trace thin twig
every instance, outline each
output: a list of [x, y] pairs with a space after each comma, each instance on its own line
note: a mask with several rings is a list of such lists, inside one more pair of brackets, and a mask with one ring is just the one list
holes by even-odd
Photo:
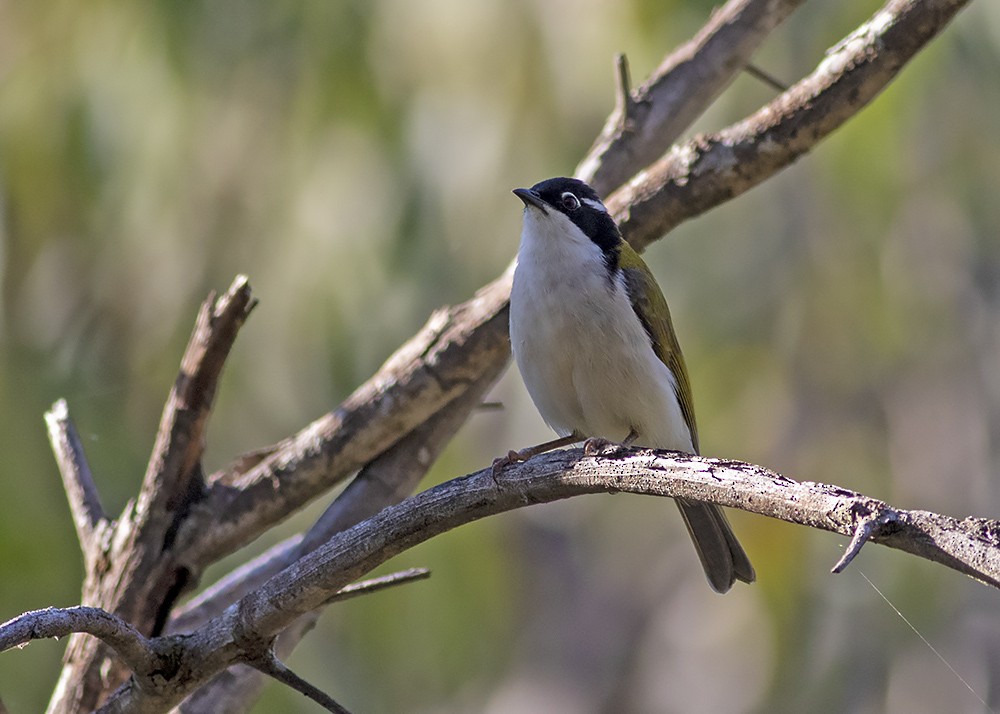
[[63, 398], [54, 403], [52, 407], [45, 415], [49, 438], [62, 478], [81, 549], [87, 559], [95, 557], [95, 532], [100, 528], [108, 526], [108, 520], [102, 505], [99, 493], [84, 452], [82, 444], [74, 424], [69, 416], [67, 403]]
[[251, 667], [299, 692], [334, 714], [350, 714], [350, 712], [321, 690], [303, 679], [294, 673], [269, 650], [259, 656], [250, 659], [246, 662]]
[[615, 113], [618, 117], [619, 125], [619, 131], [625, 132], [630, 130], [631, 119], [634, 112], [635, 101], [631, 93], [631, 80], [628, 60], [625, 53], [619, 53], [615, 56], [616, 100]]
[[422, 568], [411, 568], [405, 570], [353, 583], [342, 588], [324, 604], [331, 604], [356, 597], [377, 592], [396, 586], [430, 578], [430, 569]]
[[744, 71], [751, 76], [779, 92], [783, 92], [788, 90], [788, 86], [779, 81], [771, 74], [760, 68], [753, 63], [749, 63], [744, 67]]

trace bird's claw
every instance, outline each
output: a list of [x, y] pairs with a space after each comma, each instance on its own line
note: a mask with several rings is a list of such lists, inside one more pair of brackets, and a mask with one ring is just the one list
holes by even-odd
[[511, 450], [504, 456], [494, 459], [491, 472], [494, 482], [498, 484], [498, 479], [504, 469], [508, 466], [525, 461], [526, 457], [519, 451]]
[[613, 455], [623, 448], [622, 444], [600, 437], [591, 437], [586, 439], [583, 446], [584, 454], [591, 457], [596, 456], [606, 456]]

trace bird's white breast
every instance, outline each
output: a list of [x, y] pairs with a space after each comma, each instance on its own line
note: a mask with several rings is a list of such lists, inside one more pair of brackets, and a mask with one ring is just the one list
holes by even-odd
[[561, 436], [576, 432], [585, 437], [596, 436], [620, 442], [634, 428], [638, 434], [637, 444], [688, 451], [694, 448], [676, 396], [676, 380], [666, 365], [657, 357], [642, 325], [631, 306], [621, 273], [609, 274], [602, 251], [562, 214], [525, 210], [524, 227], [511, 296], [510, 323], [513, 353], [526, 386], [543, 419]]

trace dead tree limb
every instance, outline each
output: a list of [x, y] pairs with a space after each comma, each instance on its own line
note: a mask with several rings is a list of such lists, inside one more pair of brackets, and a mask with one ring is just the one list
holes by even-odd
[[602, 195], [607, 195], [648, 164], [651, 157], [660, 156], [718, 97], [748, 64], [751, 57], [771, 32], [802, 4], [803, 0], [732, 0], [714, 12], [709, 20], [696, 36], [669, 54], [645, 82], [633, 92], [629, 87], [627, 65], [622, 54], [617, 61], [616, 74], [618, 78], [615, 108], [587, 156], [577, 168], [576, 176], [590, 184]]
[[639, 251], [683, 222], [745, 192], [785, 168], [860, 111], [888, 85], [911, 58], [943, 29], [968, 0], [891, 0], [860, 27], [828, 51], [816, 70], [751, 116], [715, 134], [700, 136], [672, 148], [664, 157], [647, 168], [608, 199], [607, 204], [630, 243]]
[[[253, 568], [223, 579], [204, 596], [189, 604], [172, 625], [173, 631], [181, 632], [193, 629], [260, 585], [269, 577], [281, 571], [337, 534], [409, 496], [445, 446], [479, 403], [498, 375], [490, 372], [480, 379], [479, 384], [458, 398], [458, 403], [450, 404], [365, 467], [345, 489], [303, 537], [289, 547], [273, 549], [256, 561]], [[248, 709], [259, 696], [266, 681], [259, 670], [240, 665], [224, 672], [179, 705], [178, 711], [184, 714], [213, 714], [223, 705], [226, 711]], [[314, 627], [323, 609], [317, 609], [303, 616], [280, 634], [275, 645], [278, 656], [287, 657], [305, 634]]]
[[[69, 461], [63, 469], [80, 538], [91, 543], [83, 601], [123, 618], [145, 636], [159, 635], [179, 594], [197, 580], [204, 567], [249, 541], [321, 493], [370, 464], [502, 370], [509, 357], [506, 311], [510, 276], [506, 273], [464, 304], [435, 313], [427, 325], [339, 407], [285, 441], [204, 479], [200, 467], [206, 425], [220, 371], [235, 335], [254, 303], [245, 280], [238, 280], [220, 301], [207, 300], [168, 402], [139, 497], [113, 523], [104, 518], [86, 473]], [[684, 220], [746, 191], [813, 147], [887, 85], [915, 52], [935, 36], [968, 0], [891, 0], [864, 26], [840, 43], [811, 75], [756, 114], [712, 137], [681, 145], [610, 198], [609, 205], [620, 218], [626, 237], [640, 248]], [[74, 637], [68, 647], [66, 661], [50, 712], [71, 712], [95, 707], [124, 672], [94, 639]], [[60, 455], [74, 452], [62, 419], [55, 417], [49, 423]], [[636, 118], [628, 83], [621, 81], [621, 105]], [[139, 684], [134, 695], [166, 701], [155, 689]], [[733, 0], [726, 7], [752, 9], [760, 4]], [[88, 534], [106, 524], [101, 538]], [[787, 15], [794, 3], [778, 3]], [[660, 123], [661, 139], [670, 133]], [[882, 527], [874, 538], [887, 538]]]
[[[168, 398], [138, 501], [129, 504], [110, 530], [108, 537], [81, 543], [88, 566], [82, 596], [83, 604], [97, 606], [127, 621], [143, 634], [158, 634], [176, 599], [190, 582], [191, 572], [170, 557], [176, 530], [203, 488], [200, 459], [204, 447], [205, 427], [223, 365], [238, 331], [255, 304], [246, 278], [240, 275], [225, 294], [217, 299], [213, 293], [202, 305], [176, 380]], [[69, 642], [61, 677], [49, 709], [53, 712], [76, 712], [94, 709], [109, 688], [115, 686], [128, 674], [98, 639], [74, 637]], [[69, 419], [65, 406], [56, 405], [49, 420], [50, 430]], [[75, 504], [81, 499], [72, 490], [68, 492], [74, 515], [81, 506]], [[95, 495], [90, 495], [88, 510], [93, 511]]]
[[230, 471], [212, 475], [208, 489], [178, 533], [178, 547], [194, 567], [202, 568], [237, 549], [367, 464], [449, 404], [477, 385], [482, 377], [491, 373], [498, 377], [510, 356], [506, 311], [511, 279], [506, 275], [480, 290], [472, 300], [434, 313], [421, 331], [388, 359], [378, 372], [335, 409], [275, 448], [272, 454], [245, 473]]
[[[541, 456], [509, 468], [496, 480], [490, 468], [447, 482], [409, 498], [344, 531], [262, 584], [220, 615], [190, 633], [153, 638], [147, 643], [134, 631], [135, 644], [120, 645], [125, 652], [137, 647], [143, 657], [154, 657], [101, 710], [139, 714], [167, 711], [225, 667], [254, 660], [276, 635], [300, 617], [316, 610], [352, 581], [405, 550], [463, 524], [525, 506], [589, 494], [622, 492], [711, 502], [851, 537], [875, 515], [885, 522], [871, 534], [872, 541], [934, 561], [1000, 589], [1000, 522], [976, 518], [958, 519], [923, 511], [906, 511], [838, 486], [794, 481], [765, 468], [742, 462], [645, 449], [623, 450], [613, 456], [585, 456], [580, 448]], [[46, 624], [46, 617], [64, 617], [65, 610], [35, 612], [0, 626], [0, 647], [7, 649], [57, 632]], [[117, 639], [131, 631], [115, 629]]]

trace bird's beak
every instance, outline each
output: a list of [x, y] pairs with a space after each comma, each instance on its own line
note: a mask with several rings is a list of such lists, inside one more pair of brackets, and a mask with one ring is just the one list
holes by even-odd
[[523, 188], [517, 188], [512, 191], [524, 203], [525, 207], [534, 207], [546, 214], [548, 210], [548, 206], [544, 200], [537, 193], [531, 189]]

